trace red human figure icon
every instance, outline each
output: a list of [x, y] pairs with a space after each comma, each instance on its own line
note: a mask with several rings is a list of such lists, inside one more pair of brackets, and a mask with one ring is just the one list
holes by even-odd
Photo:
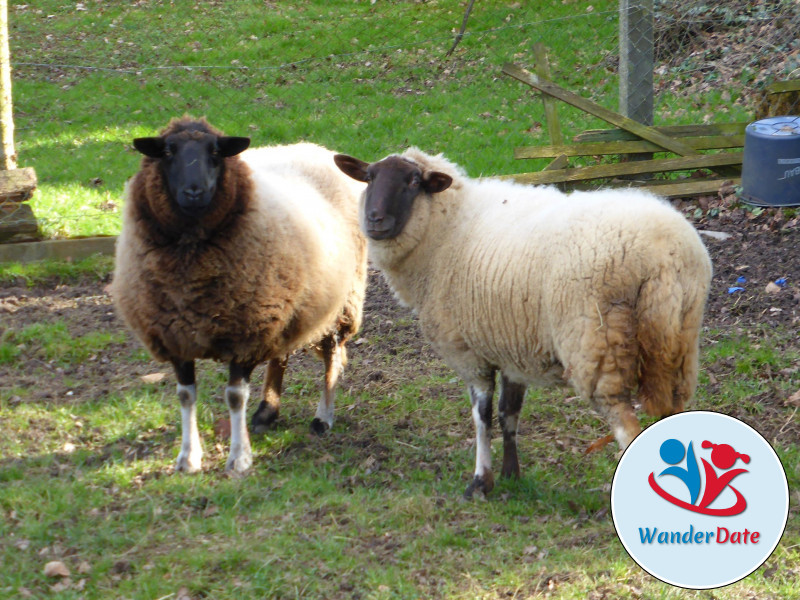
[[[733, 479], [748, 470], [740, 468], [725, 472], [718, 476], [715, 470], [705, 459], [701, 459], [705, 472], [705, 490], [699, 506], [703, 509], [713, 502], [726, 487], [730, 487], [737, 497], [737, 503], [729, 510], [734, 511], [728, 514], [738, 514], [746, 508], [746, 501], [739, 491], [729, 484]], [[734, 448], [727, 444], [715, 444], [707, 440], [702, 442], [701, 447], [705, 449], [712, 448], [711, 458], [713, 465], [720, 469], [730, 469], [739, 458], [747, 465], [750, 461], [749, 455], [736, 452]]]

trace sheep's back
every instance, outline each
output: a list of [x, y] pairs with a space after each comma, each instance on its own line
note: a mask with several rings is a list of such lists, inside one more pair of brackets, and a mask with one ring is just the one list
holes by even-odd
[[[710, 277], [710, 259], [696, 232], [681, 215], [660, 200], [644, 193], [611, 191], [566, 196], [551, 188], [533, 188], [488, 181], [474, 198], [461, 196], [458, 217], [450, 216], [447, 248], [436, 256], [436, 273], [430, 279], [441, 281], [436, 287], [442, 294], [421, 311], [421, 320], [448, 346], [465, 345], [491, 365], [522, 374], [531, 382], [551, 371], [562, 348], [581, 344], [570, 336], [583, 336], [587, 328], [597, 328], [603, 312], [612, 304], [625, 303], [635, 308], [643, 283], [668, 273], [678, 293], [695, 296], [685, 301], [704, 304]], [[484, 187], [498, 191], [488, 195]]]

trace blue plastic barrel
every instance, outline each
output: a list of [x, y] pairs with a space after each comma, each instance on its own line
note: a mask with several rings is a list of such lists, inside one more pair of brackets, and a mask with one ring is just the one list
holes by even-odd
[[742, 199], [748, 203], [761, 206], [800, 206], [800, 116], [778, 116], [760, 120], [746, 126], [742, 176]]

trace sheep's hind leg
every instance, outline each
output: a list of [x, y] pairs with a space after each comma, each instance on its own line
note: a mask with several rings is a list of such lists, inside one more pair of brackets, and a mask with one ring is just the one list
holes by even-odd
[[321, 435], [332, 427], [334, 419], [335, 386], [346, 362], [346, 351], [344, 342], [340, 342], [337, 335], [330, 335], [323, 339], [320, 345], [325, 371], [324, 389], [314, 418], [311, 423], [310, 429], [314, 434]]
[[641, 426], [630, 402], [630, 394], [620, 394], [622, 395], [596, 397], [594, 401], [606, 421], [610, 426], [621, 451], [625, 449], [641, 431]]
[[194, 361], [180, 361], [174, 360], [173, 365], [178, 382], [177, 391], [181, 409], [182, 440], [180, 451], [175, 464], [175, 471], [194, 472], [201, 470], [203, 452], [197, 424], [197, 411], [196, 404], [197, 396]]
[[494, 488], [494, 477], [491, 466], [491, 447], [490, 443], [491, 437], [492, 405], [495, 384], [494, 379], [494, 372], [490, 377], [481, 381], [477, 384], [470, 384], [469, 389], [472, 407], [472, 414], [476, 432], [476, 467], [473, 480], [464, 492], [464, 498], [471, 499], [475, 493], [486, 494]]
[[255, 365], [244, 365], [231, 361], [229, 371], [229, 380], [225, 392], [225, 397], [230, 413], [231, 434], [230, 443], [230, 452], [225, 469], [236, 473], [246, 472], [252, 466], [252, 452], [246, 424], [246, 407], [249, 396], [249, 379]]
[[252, 417], [251, 423], [252, 431], [257, 434], [265, 433], [272, 424], [277, 420], [279, 413], [283, 378], [288, 362], [287, 358], [270, 360], [266, 369], [266, 378], [264, 383], [262, 400]]
[[519, 415], [526, 390], [526, 385], [514, 383], [503, 376], [500, 397], [498, 405], [498, 415], [503, 435], [503, 463], [501, 473], [503, 477], [518, 478], [520, 474], [516, 440], [519, 420]]

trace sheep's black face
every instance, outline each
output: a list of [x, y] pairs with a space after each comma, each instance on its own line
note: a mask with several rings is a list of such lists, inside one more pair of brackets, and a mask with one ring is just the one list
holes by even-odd
[[210, 206], [215, 195], [218, 181], [224, 171], [224, 158], [237, 155], [249, 146], [250, 138], [218, 136], [206, 132], [193, 131], [177, 133], [163, 137], [145, 138], [134, 139], [134, 147], [145, 155], [158, 160], [170, 197], [180, 212], [187, 216], [198, 217], [202, 216]]
[[432, 194], [440, 192], [448, 188], [452, 182], [452, 178], [444, 173], [432, 172], [425, 175], [416, 163], [397, 156], [391, 156], [377, 163], [369, 164], [354, 158], [338, 154], [334, 159], [337, 165], [344, 173], [357, 180], [367, 183], [361, 218], [362, 226], [367, 236], [374, 240], [392, 239], [400, 235], [411, 217], [414, 201], [420, 193]]

